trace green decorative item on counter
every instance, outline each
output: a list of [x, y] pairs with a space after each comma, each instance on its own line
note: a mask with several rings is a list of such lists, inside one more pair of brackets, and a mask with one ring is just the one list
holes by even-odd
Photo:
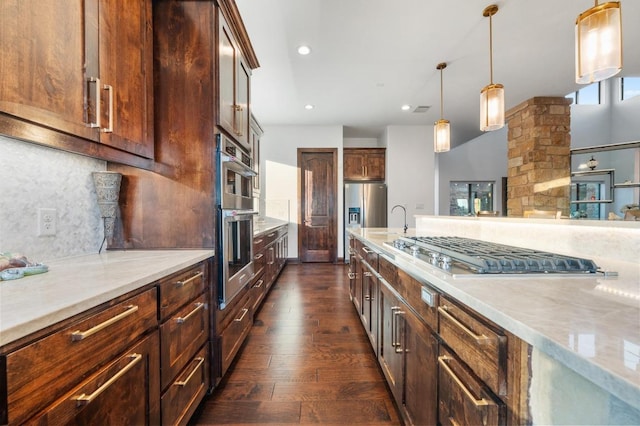
[[8, 252], [4, 253], [0, 253], [0, 280], [12, 280], [21, 278], [25, 276], [43, 273], [48, 271], [48, 266], [43, 264], [30, 262], [26, 257], [20, 254], [14, 254]]

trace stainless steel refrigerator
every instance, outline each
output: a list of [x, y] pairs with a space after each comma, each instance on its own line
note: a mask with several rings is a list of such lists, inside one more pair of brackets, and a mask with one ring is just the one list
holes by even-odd
[[346, 230], [352, 227], [387, 227], [387, 188], [386, 184], [380, 183], [346, 183], [344, 186], [344, 204], [345, 246], [344, 257], [347, 262], [349, 258], [348, 241]]

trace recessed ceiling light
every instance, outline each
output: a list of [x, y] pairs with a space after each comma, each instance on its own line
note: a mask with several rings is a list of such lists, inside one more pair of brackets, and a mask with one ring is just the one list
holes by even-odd
[[308, 104], [307, 104], [303, 107], [308, 110], [314, 109], [314, 105]]
[[309, 46], [305, 45], [300, 45], [297, 50], [300, 55], [307, 55], [311, 53], [311, 49]]
[[401, 108], [403, 111], [407, 111], [411, 109], [411, 106], [406, 104], [404, 105], [402, 105]]

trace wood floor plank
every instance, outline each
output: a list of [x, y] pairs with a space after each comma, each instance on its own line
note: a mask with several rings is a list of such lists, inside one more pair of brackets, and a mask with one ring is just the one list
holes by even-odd
[[286, 266], [255, 316], [253, 326], [236, 359], [218, 387], [202, 404], [189, 424], [196, 425], [223, 424], [236, 426], [275, 425], [400, 425], [399, 417], [378, 363], [354, 306], [349, 299], [349, 283], [345, 265], [319, 264], [296, 264]]

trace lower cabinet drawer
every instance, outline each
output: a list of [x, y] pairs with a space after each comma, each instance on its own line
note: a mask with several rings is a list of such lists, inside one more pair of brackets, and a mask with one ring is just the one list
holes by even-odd
[[160, 316], [162, 321], [172, 314], [174, 310], [203, 292], [207, 284], [206, 263], [201, 263], [192, 267], [179, 272], [169, 277], [164, 278], [160, 280], [159, 285]]
[[222, 375], [224, 375], [234, 358], [251, 328], [253, 321], [252, 301], [251, 292], [248, 292], [231, 314], [232, 318], [224, 330], [220, 333], [221, 345], [221, 349]]
[[264, 274], [255, 279], [250, 291], [252, 295], [251, 298], [252, 302], [252, 306], [251, 308], [252, 312], [256, 312], [266, 294], [267, 287], [264, 278]]
[[504, 425], [506, 421], [506, 408], [502, 402], [491, 394], [489, 390], [479, 381], [473, 375], [458, 359], [455, 355], [441, 346], [438, 361], [438, 391], [439, 423], [444, 426], [481, 425]]
[[139, 338], [146, 330], [157, 326], [157, 306], [156, 289], [153, 288], [112, 306], [107, 307], [92, 315], [82, 317], [68, 326], [19, 350], [9, 353], [4, 360], [0, 358], [0, 364], [6, 363], [6, 393], [0, 392], [1, 400], [8, 394], [7, 407], [0, 407], [0, 411], [7, 409], [9, 424], [20, 423], [33, 414], [47, 406], [81, 381], [99, 366], [104, 364], [119, 354]]
[[175, 379], [171, 385], [163, 394], [161, 400], [162, 425], [183, 425], [187, 423], [193, 414], [200, 402], [204, 397], [209, 387], [209, 379], [210, 375], [209, 370], [210, 366], [209, 362], [208, 345], [204, 345], [196, 354]]
[[445, 296], [441, 296], [438, 309], [439, 335], [470, 369], [497, 394], [503, 396], [507, 394], [507, 337], [496, 326], [492, 326], [486, 319], [478, 317], [450, 300]]
[[87, 378], [69, 392], [28, 422], [28, 424], [49, 425], [74, 424], [83, 425], [114, 425], [118, 424], [155, 425], [160, 423], [159, 399], [160, 393], [158, 377], [159, 360], [158, 353], [158, 333], [156, 331], [98, 371]]
[[166, 388], [200, 348], [208, 340], [209, 324], [209, 316], [206, 292], [190, 303], [185, 305], [160, 326], [161, 340], [161, 381], [162, 389]]

